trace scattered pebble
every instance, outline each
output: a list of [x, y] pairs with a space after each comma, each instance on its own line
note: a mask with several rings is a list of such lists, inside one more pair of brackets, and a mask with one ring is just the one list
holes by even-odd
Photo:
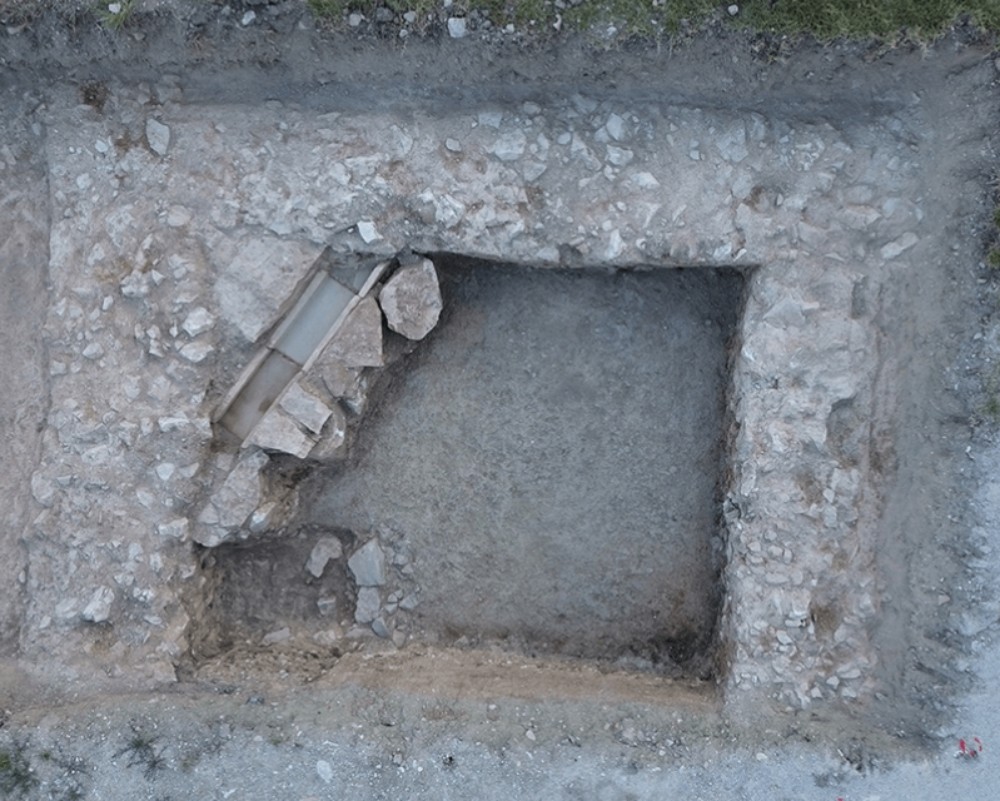
[[171, 139], [171, 133], [170, 128], [166, 125], [153, 118], [147, 119], [145, 130], [147, 142], [151, 150], [159, 156], [165, 156], [168, 151]]

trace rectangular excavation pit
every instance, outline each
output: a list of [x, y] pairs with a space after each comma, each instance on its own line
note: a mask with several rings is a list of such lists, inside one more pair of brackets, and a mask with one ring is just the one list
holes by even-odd
[[[261, 607], [255, 638], [282, 627], [323, 641], [353, 631], [352, 643], [379, 636], [402, 642], [494, 646], [534, 656], [581, 657], [671, 675], [710, 676], [722, 599], [722, 482], [725, 471], [730, 350], [742, 309], [745, 273], [735, 269], [544, 270], [436, 256], [445, 308], [437, 328], [378, 378], [347, 461], [318, 465], [300, 484], [299, 527], [353, 532], [354, 545], [345, 541], [342, 562], [326, 570], [350, 581], [350, 602], [332, 618], [301, 614], [299, 582], [313, 582], [304, 569], [308, 541], [296, 551], [293, 580], [245, 582], [245, 567], [273, 544], [245, 545], [218, 554], [217, 577], [222, 583], [242, 581], [241, 611], [226, 608], [234, 594], [216, 593], [218, 623], [246, 616], [254, 596]], [[364, 546], [385, 563], [378, 581], [360, 580], [347, 558]]]

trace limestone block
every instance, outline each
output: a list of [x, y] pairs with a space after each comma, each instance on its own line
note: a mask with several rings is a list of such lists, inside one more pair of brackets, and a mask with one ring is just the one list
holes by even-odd
[[149, 118], [146, 122], [145, 131], [147, 141], [151, 150], [161, 156], [165, 156], [169, 148], [171, 137], [171, 133], [170, 128], [166, 125], [153, 118]]
[[112, 589], [106, 586], [102, 586], [95, 590], [90, 600], [81, 613], [81, 616], [84, 620], [96, 623], [106, 622], [110, 616], [111, 606], [115, 599], [115, 595]]
[[362, 382], [361, 377], [364, 368], [348, 366], [340, 357], [326, 349], [313, 364], [307, 374], [307, 385], [317, 391], [322, 387], [334, 398], [357, 398], [362, 390]]
[[389, 327], [393, 330], [412, 340], [422, 340], [434, 327], [438, 321], [443, 305], [436, 269], [430, 259], [422, 259], [419, 264], [405, 267], [396, 272], [379, 294], [379, 301]]
[[347, 452], [346, 443], [347, 422], [345, 412], [339, 407], [334, 407], [328, 420], [323, 430], [319, 441], [311, 453], [309, 457], [322, 461], [344, 458]]
[[272, 326], [294, 301], [296, 290], [322, 252], [322, 246], [306, 241], [290, 241], [275, 237], [246, 235], [237, 239], [222, 237], [211, 243], [213, 258], [219, 270], [219, 276], [215, 288], [219, 306], [223, 316], [238, 329], [247, 340], [255, 342], [263, 332]]
[[299, 458], [305, 458], [316, 443], [300, 426], [296, 420], [279, 407], [274, 407], [264, 416], [255, 427], [250, 437], [249, 443], [268, 450], [276, 450], [291, 454]]
[[370, 623], [378, 617], [380, 609], [381, 600], [379, 590], [375, 587], [363, 587], [359, 590], [355, 613], [355, 619], [357, 623], [364, 624]]
[[329, 561], [341, 558], [342, 554], [342, 545], [336, 537], [329, 536], [320, 538], [311, 551], [306, 567], [307, 571], [316, 578], [321, 577]]
[[212, 496], [199, 515], [197, 521], [199, 525], [193, 539], [205, 547], [214, 547], [228, 540], [231, 534], [243, 525], [260, 504], [263, 491], [263, 480], [260, 472], [270, 459], [260, 450], [246, 451], [229, 473], [222, 485]]
[[383, 585], [386, 580], [386, 565], [385, 556], [377, 540], [373, 539], [357, 550], [348, 561], [348, 566], [358, 585], [362, 587], [374, 587]]
[[349, 367], [383, 366], [382, 317], [375, 299], [369, 297], [361, 300], [349, 314], [347, 318], [325, 350], [323, 354], [340, 361]]
[[315, 434], [319, 434], [332, 412], [331, 408], [320, 398], [302, 388], [298, 382], [289, 387], [280, 403], [282, 409]]

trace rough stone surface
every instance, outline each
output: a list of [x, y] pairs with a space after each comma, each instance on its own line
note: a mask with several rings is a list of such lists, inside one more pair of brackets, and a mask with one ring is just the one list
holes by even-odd
[[266, 454], [257, 449], [249, 449], [240, 458], [202, 510], [198, 517], [198, 525], [192, 538], [199, 544], [212, 547], [230, 539], [261, 503], [263, 488], [260, 472], [269, 460]]
[[319, 356], [308, 373], [307, 382], [317, 394], [325, 393], [334, 398], [341, 398], [358, 401], [364, 393], [363, 368], [349, 366], [337, 355], [326, 348]]
[[187, 518], [181, 517], [158, 525], [157, 530], [161, 537], [182, 541], [187, 540], [189, 535], [189, 522]]
[[224, 318], [237, 327], [248, 341], [256, 341], [264, 331], [271, 327], [291, 305], [295, 292], [322, 251], [321, 246], [307, 241], [289, 241], [276, 236], [266, 237], [248, 234], [235, 238], [220, 234], [209, 237], [213, 261], [220, 267], [215, 290], [218, 306]]
[[368, 542], [352, 554], [348, 561], [348, 566], [355, 579], [356, 583], [361, 587], [376, 587], [385, 584], [386, 578], [386, 566], [385, 555], [378, 541], [373, 539]]
[[288, 389], [280, 402], [281, 408], [304, 426], [315, 434], [319, 434], [332, 413], [331, 408], [321, 399], [315, 395], [303, 389], [300, 384], [294, 383]]
[[281, 406], [275, 406], [258, 422], [249, 438], [249, 444], [268, 450], [275, 450], [290, 454], [299, 458], [305, 458], [317, 442], [302, 427], [297, 419], [288, 414]]
[[101, 587], [94, 591], [89, 601], [82, 611], [81, 616], [84, 620], [95, 623], [101, 623], [105, 622], [109, 619], [112, 605], [115, 599], [114, 591], [109, 587]]
[[332, 537], [323, 537], [316, 544], [310, 553], [306, 568], [313, 577], [318, 578], [322, 576], [328, 562], [342, 557], [342, 547], [339, 539]]
[[371, 624], [379, 615], [381, 602], [379, 589], [374, 586], [361, 586], [358, 591], [358, 595], [355, 610], [355, 621], [360, 624]]
[[383, 356], [382, 315], [374, 298], [367, 297], [360, 300], [350, 313], [326, 348], [322, 357], [328, 364], [332, 361], [340, 364], [349, 369], [370, 366], [381, 366], [384, 362]]
[[341, 460], [347, 456], [347, 420], [345, 412], [338, 406], [331, 409], [331, 413], [321, 433], [318, 443], [310, 454], [311, 458], [323, 461]]
[[152, 151], [161, 157], [166, 155], [170, 145], [171, 135], [170, 128], [154, 118], [149, 118], [146, 122], [145, 131], [147, 143]]
[[421, 340], [434, 328], [439, 318], [443, 304], [437, 274], [433, 263], [428, 259], [423, 259], [418, 265], [406, 266], [397, 271], [379, 293], [379, 302], [390, 328], [412, 340]]
[[205, 332], [211, 330], [215, 323], [215, 318], [208, 310], [203, 307], [199, 306], [189, 312], [186, 317], [182, 325], [183, 330], [191, 337], [196, 337]]

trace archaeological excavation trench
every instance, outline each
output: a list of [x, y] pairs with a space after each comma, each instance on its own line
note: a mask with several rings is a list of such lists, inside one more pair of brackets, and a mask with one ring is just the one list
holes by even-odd
[[[298, 517], [264, 542], [220, 547], [212, 556], [217, 583], [211, 627], [251, 643], [304, 633], [334, 642], [353, 628], [355, 638], [370, 624], [383, 638], [449, 644], [499, 644], [516, 651], [590, 658], [672, 674], [710, 675], [721, 599], [722, 505], [730, 354], [742, 305], [743, 273], [739, 270], [541, 270], [446, 257], [434, 259], [443, 285], [444, 311], [435, 331], [378, 377], [346, 458], [314, 467], [300, 482]], [[364, 577], [347, 555], [373, 552], [376, 576]], [[310, 550], [318, 547], [338, 556], [310, 571]]]
[[[39, 260], [36, 310], [25, 304], [11, 344], [35, 370], [40, 404], [12, 449], [12, 552], [0, 615], [2, 647], [40, 683], [74, 677], [98, 687], [226, 686], [275, 680], [376, 683], [433, 694], [437, 660], [451, 660], [454, 693], [484, 693], [483, 666], [506, 692], [553, 699], [630, 687], [663, 711], [694, 697], [745, 721], [849, 719], [920, 737], [963, 676], [946, 668], [960, 640], [950, 636], [967, 587], [960, 481], [974, 371], [959, 372], [978, 272], [972, 243], [955, 221], [980, 219], [985, 192], [975, 179], [983, 154], [936, 131], [933, 121], [975, 114], [943, 78], [914, 94], [887, 81], [869, 95], [811, 86], [731, 94], [583, 83], [577, 74], [532, 79], [530, 96], [462, 82], [432, 102], [393, 74], [372, 82], [373, 105], [348, 84], [316, 80], [278, 101], [268, 80], [227, 83], [199, 73], [59, 85], [0, 128], [35, 159], [0, 176], [17, 190], [23, 220], [4, 248]], [[553, 680], [522, 680], [536, 669]]]

